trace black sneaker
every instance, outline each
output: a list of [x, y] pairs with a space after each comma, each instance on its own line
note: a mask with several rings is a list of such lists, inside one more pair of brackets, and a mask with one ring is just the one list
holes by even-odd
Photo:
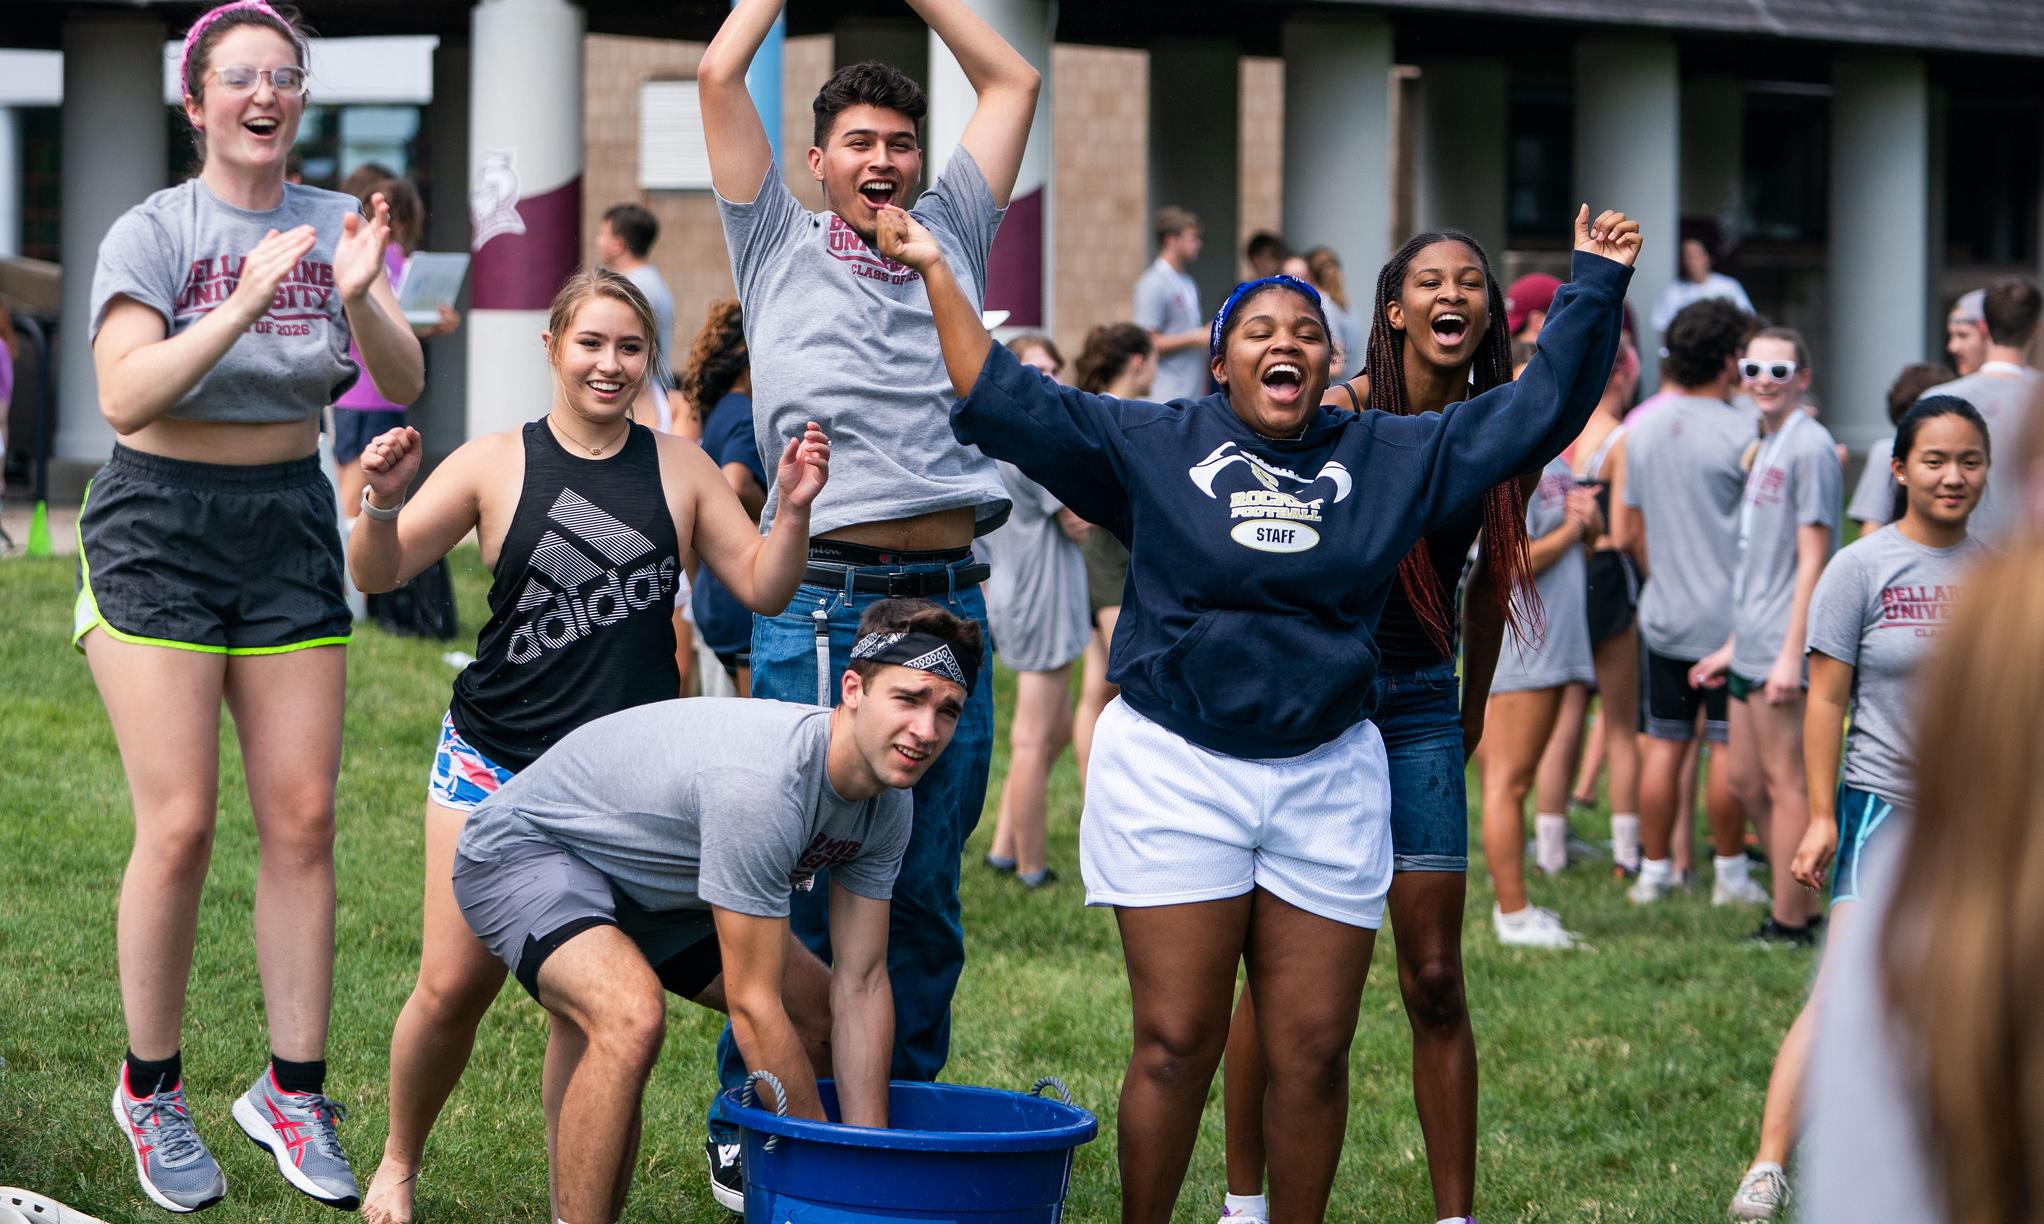
[[745, 1209], [745, 1188], [742, 1159], [742, 1143], [720, 1143], [712, 1137], [705, 1144], [709, 1170], [711, 1192], [717, 1203], [736, 1214], [743, 1214]]
[[1790, 926], [1780, 923], [1770, 914], [1756, 930], [1747, 937], [1747, 942], [1759, 945], [1776, 945], [1803, 948], [1814, 947], [1816, 936], [1814, 923], [1800, 927]]

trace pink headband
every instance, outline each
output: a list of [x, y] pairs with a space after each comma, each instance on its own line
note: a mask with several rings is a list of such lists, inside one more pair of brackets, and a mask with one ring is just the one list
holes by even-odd
[[[186, 85], [189, 60], [193, 50], [204, 31], [218, 19], [227, 14], [240, 10], [254, 10], [268, 15], [287, 27], [288, 23], [264, 0], [232, 0], [205, 13], [191, 26], [184, 38], [179, 67], [179, 80], [181, 91]], [[293, 42], [298, 43], [294, 35]]]

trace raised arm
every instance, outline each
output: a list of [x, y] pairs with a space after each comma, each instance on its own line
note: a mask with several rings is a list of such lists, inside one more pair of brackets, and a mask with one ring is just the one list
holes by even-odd
[[369, 512], [359, 513], [349, 536], [347, 559], [350, 578], [358, 589], [373, 594], [395, 589], [446, 555], [448, 551], [478, 525], [480, 517], [480, 479], [504, 471], [506, 434], [487, 435], [463, 445], [439, 465], [415, 498], [406, 498], [422, 462], [419, 430], [403, 425], [380, 435], [365, 448], [360, 461], [365, 478], [366, 502], [374, 510], [402, 509], [393, 520]]
[[699, 62], [697, 72], [700, 107], [714, 190], [726, 200], [748, 204], [754, 199], [772, 161], [772, 148], [744, 80], [751, 63], [783, 9], [783, 0], [741, 0], [723, 22]]
[[959, 140], [980, 168], [997, 206], [1006, 207], [1013, 191], [1034, 114], [1041, 77], [1038, 71], [962, 0], [909, 0], [910, 6], [924, 19], [952, 54], [977, 94], [977, 105]]
[[663, 470], [673, 472], [695, 497], [693, 548], [742, 605], [755, 612], [773, 616], [787, 607], [806, 568], [811, 506], [828, 479], [829, 441], [815, 422], [809, 422], [803, 435], [787, 440], [778, 463], [779, 508], [770, 533], [763, 538], [721, 472], [700, 446], [677, 438], [662, 444]]
[[390, 238], [389, 207], [380, 192], [371, 195], [371, 215], [348, 214], [334, 255], [334, 274], [351, 332], [362, 358], [364, 373], [384, 398], [399, 405], [410, 405], [424, 389], [423, 350], [399, 306], [384, 270], [384, 254]]

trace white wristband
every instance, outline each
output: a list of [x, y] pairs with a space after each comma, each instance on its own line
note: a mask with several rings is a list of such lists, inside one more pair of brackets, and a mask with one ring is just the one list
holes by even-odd
[[406, 500], [402, 495], [399, 504], [386, 509], [373, 505], [370, 499], [370, 491], [365, 485], [362, 494], [360, 509], [362, 513], [375, 520], [388, 522], [397, 520]]

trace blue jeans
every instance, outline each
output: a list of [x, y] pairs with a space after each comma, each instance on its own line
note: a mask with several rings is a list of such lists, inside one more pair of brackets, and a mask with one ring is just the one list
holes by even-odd
[[[993, 735], [991, 638], [982, 591], [976, 584], [928, 599], [978, 624], [987, 641], [976, 690], [969, 698], [950, 744], [914, 788], [914, 822], [892, 898], [888, 960], [895, 1014], [891, 1079], [933, 1081], [947, 1062], [951, 1002], [966, 955], [958, 891], [962, 847], [980, 819], [986, 797]], [[830, 638], [829, 697], [835, 706], [861, 615], [884, 596], [804, 583], [781, 615], [755, 617], [752, 644], [752, 697], [815, 704], [818, 692], [815, 609], [827, 612]], [[813, 889], [793, 895], [791, 925], [798, 939], [829, 962], [827, 871]], [[742, 1084], [747, 1072], [728, 1024], [718, 1045], [720, 1082], [725, 1091]], [[735, 1141], [723, 1126], [711, 1127], [721, 1142]], [[944, 570], [944, 565], [898, 567], [903, 571]]]
[[1380, 671], [1376, 680], [1377, 707], [1373, 718], [1383, 739], [1389, 768], [1394, 871], [1466, 872], [1468, 863], [1468, 816], [1458, 678], [1452, 662], [1408, 671]]

